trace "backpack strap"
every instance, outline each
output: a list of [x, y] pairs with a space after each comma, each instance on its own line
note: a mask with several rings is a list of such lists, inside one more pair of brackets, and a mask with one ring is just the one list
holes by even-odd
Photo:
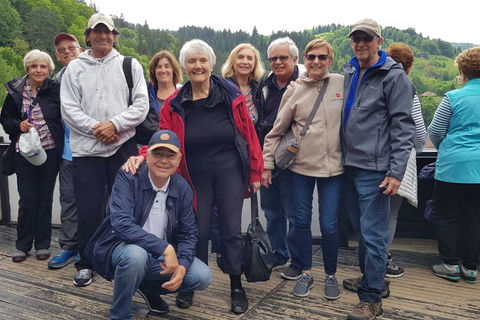
[[122, 64], [124, 75], [126, 79], [129, 91], [128, 106], [132, 105], [132, 91], [133, 87], [132, 68], [132, 57], [128, 56], [125, 56], [123, 62], [123, 66]]

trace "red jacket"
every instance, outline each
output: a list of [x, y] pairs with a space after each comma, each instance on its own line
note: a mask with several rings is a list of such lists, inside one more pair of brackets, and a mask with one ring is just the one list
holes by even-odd
[[[235, 85], [221, 77], [212, 74], [211, 78], [224, 92], [224, 96], [228, 103], [232, 108], [232, 113], [236, 129], [243, 138], [248, 144], [248, 151], [250, 163], [249, 174], [249, 183], [260, 181], [264, 169], [262, 152], [254, 126], [247, 108], [244, 96]], [[159, 130], [170, 130], [176, 133], [180, 141], [182, 150], [184, 150], [185, 130], [183, 107], [181, 105], [182, 96], [185, 94], [185, 90], [190, 90], [188, 83], [178, 90], [166, 100], [161, 110]], [[184, 152], [177, 172], [189, 182], [193, 189], [193, 184], [190, 177], [185, 156]], [[147, 145], [140, 149], [139, 155], [146, 157]], [[194, 206], [196, 209], [196, 193], [194, 199]], [[246, 192], [246, 198], [250, 194]]]

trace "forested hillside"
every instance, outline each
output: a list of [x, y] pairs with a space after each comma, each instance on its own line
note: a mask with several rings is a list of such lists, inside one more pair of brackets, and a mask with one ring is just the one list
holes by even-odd
[[[121, 16], [115, 18], [115, 22], [121, 33], [117, 48], [122, 54], [136, 57], [142, 64], [145, 70], [152, 55], [162, 49], [168, 49], [177, 56], [182, 45], [187, 41], [194, 38], [203, 39], [213, 47], [217, 56], [217, 63], [214, 72], [219, 73], [222, 65], [227, 58], [230, 51], [241, 42], [251, 42], [260, 52], [265, 61], [267, 47], [271, 41], [280, 37], [288, 36], [294, 40], [300, 50], [300, 56], [303, 56], [303, 49], [309, 41], [315, 38], [323, 38], [332, 44], [335, 51], [335, 60], [330, 71], [341, 73], [343, 64], [350, 59], [353, 54], [348, 36], [351, 27], [333, 24], [296, 32], [278, 31], [269, 35], [260, 35], [255, 27], [251, 32], [226, 30], [218, 31], [205, 27], [185, 26], [177, 30], [165, 30], [151, 29], [146, 22], [142, 25], [129, 23]], [[50, 53], [55, 61], [53, 39], [58, 32], [66, 32], [76, 35], [83, 47], [85, 43], [83, 33], [89, 18], [96, 11], [95, 5], [87, 6], [83, 0], [0, 0], [0, 74], [0, 82], [4, 83], [13, 78], [24, 74], [22, 59], [25, 53], [32, 49], [39, 49]], [[460, 48], [442, 40], [425, 38], [412, 28], [401, 30], [388, 26], [383, 29], [384, 44], [382, 48], [386, 48], [393, 42], [404, 42], [411, 46], [416, 56], [414, 68], [410, 76], [417, 89], [419, 94], [429, 91], [441, 96], [447, 91], [458, 86], [455, 79], [457, 71], [453, 64], [454, 57], [460, 52]], [[438, 103], [438, 98], [422, 99], [426, 121], [429, 122]], [[6, 93], [3, 88], [0, 92], [0, 101], [4, 100]], [[61, 67], [57, 62], [57, 71]], [[265, 63], [268, 70], [270, 64]]]

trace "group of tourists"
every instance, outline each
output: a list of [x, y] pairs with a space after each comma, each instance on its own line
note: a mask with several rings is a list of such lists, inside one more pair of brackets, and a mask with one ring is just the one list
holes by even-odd
[[[115, 48], [119, 34], [111, 17], [98, 12], [91, 17], [84, 32], [87, 49], [83, 51], [75, 35], [60, 33], [54, 38], [56, 57], [65, 67], [51, 79], [54, 63], [47, 53], [34, 49], [24, 56], [25, 76], [6, 83], [8, 94], [1, 112], [0, 121], [10, 139], [20, 198], [16, 250], [12, 255], [13, 262], [23, 262], [34, 245], [37, 260], [50, 259], [52, 205], [55, 182], [60, 172], [61, 225], [59, 239], [61, 251], [48, 261], [48, 268], [59, 269], [75, 261], [77, 272], [73, 279], [75, 286], [89, 286], [95, 273], [115, 282], [110, 319], [132, 319], [132, 296], [138, 291], [152, 313], [165, 314], [171, 309], [161, 295], [177, 292], [176, 306], [188, 309], [193, 303], [195, 291], [207, 289], [213, 277], [208, 267], [209, 238], [214, 243], [218, 266], [230, 279], [232, 313], [240, 314], [248, 311], [248, 299], [242, 281], [245, 246], [241, 225], [244, 198], [261, 189], [261, 205], [267, 220], [267, 232], [275, 254], [275, 266], [283, 278], [296, 281], [292, 294], [299, 297], [308, 296], [314, 283], [312, 272], [312, 223], [313, 193], [317, 186], [322, 252], [325, 273], [324, 298], [335, 301], [341, 294], [336, 276], [339, 241], [337, 222], [339, 207], [342, 200], [357, 236], [361, 277], [343, 280], [344, 289], [357, 292], [360, 301], [347, 319], [372, 319], [382, 314], [382, 299], [391, 295], [387, 277], [401, 277], [405, 271], [394, 263], [389, 248], [394, 237], [398, 214], [403, 198], [417, 205], [415, 157], [425, 146], [426, 131], [416, 90], [407, 75], [413, 67], [414, 54], [406, 44], [392, 44], [387, 51], [382, 50], [381, 27], [371, 18], [355, 22], [349, 36], [354, 55], [344, 68], [344, 75], [328, 73], [334, 59], [334, 48], [324, 39], [313, 39], [304, 50], [305, 73], [298, 69], [299, 50], [290, 38], [272, 40], [266, 53], [272, 70], [267, 76], [258, 50], [246, 42], [233, 49], [222, 69], [222, 76], [212, 74], [216, 61], [215, 52], [206, 42], [196, 39], [184, 43], [177, 60], [170, 51], [159, 51], [150, 61], [147, 84], [141, 64], [135, 59], [123, 57]], [[464, 50], [456, 59], [463, 88], [446, 93], [427, 132], [438, 150], [433, 210], [442, 263], [431, 268], [434, 275], [457, 282], [462, 277], [475, 284], [479, 259], [480, 203], [477, 196], [480, 180], [480, 113], [475, 107], [480, 103], [480, 47]], [[290, 130], [301, 142], [294, 161], [286, 170], [276, 167], [276, 150]], [[158, 122], [158, 131], [138, 140], [139, 126], [153, 116]], [[24, 150], [24, 135], [33, 135], [38, 134], [42, 149], [29, 153]], [[183, 84], [182, 69], [188, 80]]]

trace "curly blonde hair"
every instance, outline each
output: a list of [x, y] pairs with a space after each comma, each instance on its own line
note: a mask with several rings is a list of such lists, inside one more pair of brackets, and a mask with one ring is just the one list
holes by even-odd
[[480, 78], [480, 46], [476, 46], [478, 47], [473, 47], [464, 51], [459, 54], [455, 60], [455, 64], [462, 73], [470, 80], [477, 78]]

